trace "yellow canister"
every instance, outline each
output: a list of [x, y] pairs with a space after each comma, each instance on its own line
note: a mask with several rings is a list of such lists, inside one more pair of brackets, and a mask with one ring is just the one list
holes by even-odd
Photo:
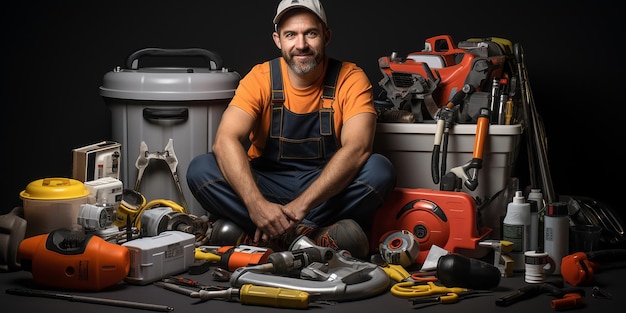
[[89, 203], [89, 192], [81, 181], [68, 178], [57, 178], [55, 177], [36, 180], [28, 184], [25, 189], [20, 193], [20, 197], [23, 201], [24, 216], [27, 223], [26, 236], [27, 237], [48, 233], [55, 229], [64, 228], [71, 228], [77, 225], [77, 219], [81, 204]]

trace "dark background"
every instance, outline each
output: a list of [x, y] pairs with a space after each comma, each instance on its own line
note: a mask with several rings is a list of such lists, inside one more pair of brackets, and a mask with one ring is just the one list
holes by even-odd
[[[224, 65], [244, 75], [255, 64], [280, 55], [271, 38], [277, 1], [262, 0], [222, 1], [129, 1], [114, 0], [110, 1], [49, 1], [40, 3], [16, 2], [2, 12], [3, 29], [2, 146], [5, 174], [1, 212], [5, 213], [22, 204], [19, 194], [29, 182], [45, 177], [71, 177], [72, 149], [111, 138], [111, 114], [99, 94], [103, 75], [117, 66], [123, 66], [128, 54], [147, 47], [174, 48], [205, 48], [221, 55]], [[624, 150], [620, 145], [624, 142], [624, 100], [620, 95], [625, 83], [618, 46], [622, 45], [624, 22], [620, 12], [608, 1], [587, 1], [582, 5], [570, 2], [516, 1], [485, 2], [465, 1], [337, 1], [325, 0], [324, 4], [334, 36], [328, 51], [334, 57], [355, 62], [365, 69], [377, 93], [380, 77], [377, 59], [394, 51], [402, 55], [423, 49], [425, 38], [448, 33], [457, 42], [468, 38], [483, 37], [503, 37], [524, 47], [529, 78], [537, 108], [544, 122], [548, 139], [548, 159], [556, 194], [589, 196], [612, 205], [621, 211]], [[523, 155], [518, 164], [517, 175], [523, 179], [528, 167]]]

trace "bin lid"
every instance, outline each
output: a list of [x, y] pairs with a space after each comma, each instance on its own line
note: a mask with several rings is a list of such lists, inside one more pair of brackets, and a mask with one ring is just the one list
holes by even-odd
[[22, 199], [39, 200], [59, 200], [81, 198], [89, 195], [89, 192], [81, 181], [73, 179], [61, 177], [54, 177], [50, 178], [45, 178], [33, 181], [26, 186], [25, 190], [19, 193]]
[[172, 101], [227, 99], [232, 98], [241, 77], [237, 72], [226, 69], [217, 70], [206, 68], [193, 67], [187, 68], [156, 67], [152, 68], [128, 69], [117, 68], [105, 74], [100, 89], [101, 97], [137, 100], [149, 100]]
[[[152, 48], [145, 48], [134, 52], [128, 56], [124, 68], [118, 66], [112, 71], [105, 74], [100, 89], [101, 97], [136, 100], [150, 100], [175, 101], [198, 100], [228, 99], [232, 98], [241, 76], [236, 72], [222, 66], [222, 60], [220, 55], [212, 51], [199, 48], [173, 49]], [[207, 67], [179, 66], [174, 67], [170, 66], [140, 66], [140, 61], [148, 57], [155, 57], [161, 61], [173, 58], [182, 58], [186, 60], [199, 57], [206, 61]]]

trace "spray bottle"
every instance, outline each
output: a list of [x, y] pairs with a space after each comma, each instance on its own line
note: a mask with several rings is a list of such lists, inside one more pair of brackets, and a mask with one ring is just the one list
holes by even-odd
[[556, 265], [553, 274], [560, 275], [561, 259], [569, 254], [569, 229], [570, 223], [567, 203], [563, 202], [555, 202], [547, 204], [544, 219], [544, 251], [554, 260]]
[[523, 196], [522, 191], [518, 190], [512, 200], [507, 207], [507, 212], [503, 221], [503, 240], [513, 242], [513, 246], [512, 251], [508, 254], [514, 259], [514, 265], [513, 270], [519, 272], [523, 272], [525, 268], [524, 253], [529, 249], [530, 243], [531, 212], [530, 205]]

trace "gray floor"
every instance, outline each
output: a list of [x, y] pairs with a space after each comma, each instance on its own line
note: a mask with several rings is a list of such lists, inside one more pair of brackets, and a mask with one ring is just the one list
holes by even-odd
[[[543, 294], [507, 307], [495, 306], [496, 299], [512, 293], [525, 286], [522, 275], [517, 273], [511, 277], [503, 277], [493, 292], [478, 297], [465, 299], [453, 304], [436, 304], [428, 306], [415, 306], [408, 299], [398, 298], [387, 291], [359, 300], [326, 304], [314, 303], [309, 305], [308, 310], [331, 312], [413, 312], [417, 309], [423, 312], [439, 312], [445, 307], [446, 312], [451, 313], [458, 312], [462, 313], [483, 311], [492, 312], [527, 312], [531, 310], [536, 313], [545, 312], [554, 312], [551, 307], [551, 302], [555, 297]], [[168, 306], [173, 308], [175, 312], [204, 312], [218, 310], [222, 312], [275, 312], [277, 308], [254, 305], [247, 305], [235, 301], [231, 302], [215, 299], [204, 302], [152, 285], [143, 286], [122, 283], [100, 292], [90, 292], [47, 290], [55, 293], [134, 302]], [[41, 312], [45, 311], [90, 313], [113, 312], [117, 313], [147, 311], [139, 309], [56, 299], [20, 296], [1, 292], [0, 303], [11, 312]], [[626, 288], [620, 278], [626, 274], [626, 269], [610, 269], [596, 274], [593, 285], [585, 286], [584, 308], [576, 310], [580, 312], [595, 312], [613, 309], [620, 297], [626, 294]], [[32, 273], [24, 271], [0, 273], [0, 285], [5, 289], [20, 288], [43, 289], [33, 283]], [[592, 286], [600, 286], [615, 297], [611, 300], [592, 296]], [[185, 275], [206, 284], [223, 284], [213, 280], [210, 272], [199, 275]], [[281, 310], [288, 311], [293, 310], [283, 308]], [[555, 280], [561, 277], [550, 277]]]

